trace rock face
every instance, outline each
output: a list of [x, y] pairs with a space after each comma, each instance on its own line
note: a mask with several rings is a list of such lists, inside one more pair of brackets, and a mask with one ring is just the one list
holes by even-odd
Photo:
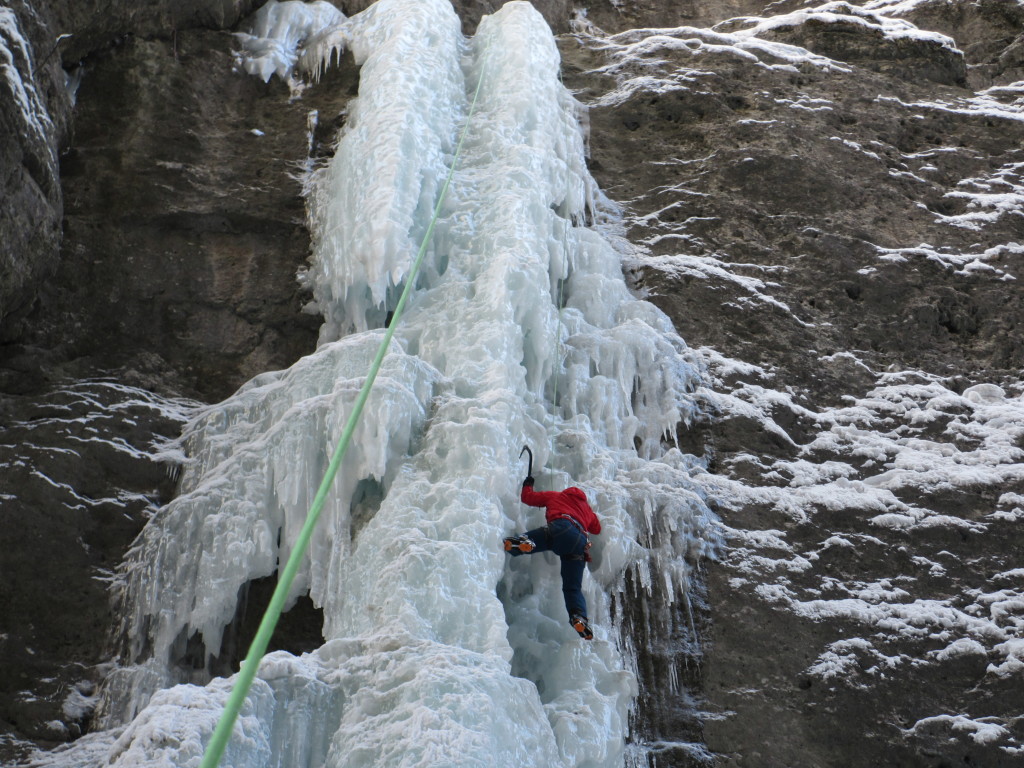
[[[993, 25], [994, 5], [980, 6], [956, 44], [836, 2], [820, 12], [784, 13], [769, 19], [739, 19], [707, 29], [641, 30], [563, 40], [566, 81], [588, 102], [594, 175], [624, 207], [636, 286], [668, 313], [687, 342], [703, 350], [714, 391], [709, 396], [710, 423], [695, 438], [707, 441], [726, 544], [720, 560], [707, 566], [702, 661], [694, 677], [703, 713], [682, 724], [671, 707], [645, 700], [636, 736], [658, 745], [657, 765], [1014, 765], [1021, 757], [1020, 694], [1011, 691], [1022, 621], [1017, 549], [1022, 486], [1021, 254], [1024, 124], [1018, 71], [1006, 68], [1020, 24]], [[962, 29], [947, 16], [968, 11], [922, 2], [913, 15], [948, 35]]]
[[232, 70], [232, 37], [223, 33], [196, 30], [167, 41], [126, 40], [114, 50], [93, 56], [79, 92], [74, 145], [65, 152], [61, 167], [65, 198], [65, 243], [58, 280], [40, 294], [39, 305], [25, 336], [36, 347], [56, 348], [64, 357], [97, 356], [110, 339], [117, 339], [119, 349], [155, 349], [193, 390], [214, 398], [226, 395], [239, 381], [264, 370], [282, 367], [312, 348], [317, 322], [299, 311], [303, 302], [294, 275], [309, 253], [300, 185], [297, 180], [312, 126], [307, 124], [311, 111], [328, 123], [338, 120], [351, 88], [339, 78], [317, 92], [339, 94], [326, 99], [311, 94], [300, 104], [279, 110], [285, 88], [281, 83], [265, 84]]
[[[639, 653], [643, 688], [631, 734], [640, 763], [662, 766], [1014, 765], [1024, 751], [1018, 671], [1024, 662], [1020, 522], [1024, 514], [1024, 308], [1020, 286], [1024, 248], [1024, 7], [1002, 1], [831, 3], [816, 9], [799, 2], [595, 0], [573, 19], [569, 2], [537, 3], [561, 37], [565, 81], [588, 107], [592, 172], [622, 211], [632, 252], [624, 267], [707, 363], [707, 421], [679, 435], [685, 449], [708, 456], [725, 545], [718, 561], [699, 565], [700, 585], [679, 608], [678, 631]], [[15, 0], [0, 11], [0, 225], [0, 523], [22, 537], [0, 554], [0, 726], [0, 762], [7, 764], [87, 730], [92, 692], [102, 676], [110, 618], [105, 581], [147, 516], [173, 491], [173, 454], [163, 446], [199, 400], [215, 401], [259, 371], [286, 366], [314, 346], [317, 326], [294, 277], [309, 251], [299, 175], [326, 152], [359, 77], [354, 65], [331, 70], [328, 81], [295, 90], [233, 71], [233, 30], [259, 3], [222, 0], [88, 4]], [[459, 2], [467, 32], [498, 3]], [[367, 1], [337, 4], [351, 14]]]
[[[0, 352], [1, 519], [6, 530], [20, 530], [19, 544], [0, 553], [0, 603], [5, 619], [0, 647], [0, 716], [4, 732], [45, 745], [76, 737], [88, 726], [92, 695], [111, 656], [109, 577], [149, 515], [174, 491], [161, 441], [175, 437], [196, 399], [216, 400], [259, 371], [284, 367], [314, 347], [319, 322], [300, 310], [305, 301], [295, 277], [309, 253], [300, 178], [304, 166], [326, 153], [358, 78], [355, 66], [339, 67], [293, 102], [285, 83], [263, 83], [233, 69], [233, 39], [227, 30], [198, 28], [194, 25], [234, 25], [253, 4], [116, 4], [105, 13], [54, 3], [14, 8], [26, 51], [20, 72], [35, 73], [41, 93], [56, 76], [40, 77], [42, 57], [53, 48], [54, 30], [74, 30], [53, 55], [61, 86], [47, 108], [52, 129], [41, 138], [24, 128], [24, 116], [9, 111], [12, 99], [0, 98], [3, 120], [22, 119], [4, 139], [3, 244], [6, 262], [0, 278], [3, 318]], [[60, 56], [80, 80], [73, 114], [59, 65]], [[7, 737], [0, 740], [0, 763], [7, 764], [28, 749]]]
[[108, 588], [121, 556], [158, 505], [172, 498], [175, 484], [168, 467], [155, 460], [158, 439], [175, 437], [194, 402], [149, 393], [141, 376], [125, 372], [120, 381], [95, 379], [74, 381], [26, 396], [0, 396], [0, 467], [3, 474], [0, 513], [6, 544], [0, 552], [0, 611], [5, 619], [0, 644], [0, 717], [6, 738], [0, 739], [0, 762], [7, 766], [25, 750], [9, 740], [12, 734], [45, 745], [75, 738], [87, 729], [92, 698], [109, 655], [108, 635], [112, 621]]
[[18, 341], [23, 326], [14, 322], [28, 310], [40, 284], [50, 276], [59, 262], [62, 212], [58, 153], [68, 145], [67, 129], [78, 79], [88, 68], [88, 57], [134, 35], [170, 37], [179, 29], [202, 27], [221, 29], [232, 26], [256, 7], [256, 0], [189, 0], [179, 3], [129, 3], [107, 0], [87, 5], [75, 2], [14, 0], [0, 13], [0, 49], [6, 76], [0, 86], [0, 135], [5, 137], [0, 158], [7, 204], [0, 216], [0, 318], [5, 319], [0, 344]]
[[26, 311], [38, 283], [55, 268], [60, 241], [62, 200], [57, 168], [58, 148], [64, 139], [69, 102], [59, 56], [53, 56], [54, 44], [46, 45], [48, 28], [24, 1], [16, 0], [0, 10], [0, 97], [0, 176], [3, 180], [3, 205], [0, 209], [0, 319], [5, 321], [0, 328], [0, 343], [12, 339], [7, 323]]

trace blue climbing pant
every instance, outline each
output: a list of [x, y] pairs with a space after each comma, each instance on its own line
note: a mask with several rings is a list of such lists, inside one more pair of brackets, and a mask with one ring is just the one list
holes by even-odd
[[[586, 564], [585, 557], [586, 553], [587, 537], [572, 521], [563, 518], [554, 520], [545, 527], [527, 531], [524, 535], [530, 538], [535, 544], [534, 553], [550, 551], [559, 556], [561, 563], [562, 588], [566, 609], [571, 619], [576, 616], [587, 618], [586, 602], [582, 592], [582, 579]], [[526, 554], [514, 549], [508, 553], [514, 557]]]

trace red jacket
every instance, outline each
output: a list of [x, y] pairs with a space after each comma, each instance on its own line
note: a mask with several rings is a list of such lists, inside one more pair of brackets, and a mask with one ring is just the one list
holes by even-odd
[[597, 517], [589, 505], [585, 493], [577, 487], [570, 487], [561, 492], [552, 491], [544, 492], [534, 491], [532, 486], [525, 484], [522, 488], [521, 499], [523, 503], [536, 507], [544, 507], [546, 511], [546, 519], [548, 523], [564, 515], [568, 515], [581, 524], [586, 531], [592, 534], [599, 534], [601, 530], [601, 525]]

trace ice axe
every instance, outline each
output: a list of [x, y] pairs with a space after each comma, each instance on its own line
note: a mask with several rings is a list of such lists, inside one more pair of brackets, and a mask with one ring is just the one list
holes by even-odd
[[529, 458], [528, 459], [528, 471], [527, 476], [532, 478], [533, 474], [532, 469], [533, 455], [532, 451], [528, 445], [524, 445], [522, 451], [521, 449], [520, 458], [522, 457], [523, 453], [527, 453]]

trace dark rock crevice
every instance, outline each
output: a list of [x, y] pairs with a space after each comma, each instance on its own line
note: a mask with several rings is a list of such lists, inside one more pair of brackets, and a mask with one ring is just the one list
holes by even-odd
[[[220, 647], [214, 652], [204, 643], [201, 634], [183, 629], [181, 636], [171, 649], [174, 656], [170, 661], [170, 668], [178, 670], [182, 678], [199, 685], [205, 685], [214, 677], [227, 677], [238, 672], [256, 635], [277, 584], [277, 573], [270, 576], [253, 580], [240, 588], [235, 616], [224, 630]], [[294, 655], [311, 652], [323, 645], [323, 610], [315, 606], [307, 595], [300, 597], [280, 615], [267, 646], [267, 654], [282, 649]]]

